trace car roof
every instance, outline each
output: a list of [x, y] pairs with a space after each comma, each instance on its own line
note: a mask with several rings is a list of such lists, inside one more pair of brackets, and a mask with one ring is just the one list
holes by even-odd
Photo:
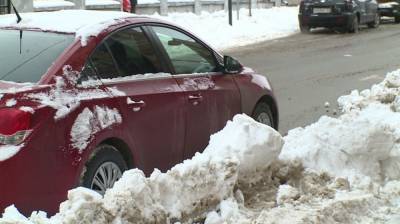
[[17, 24], [17, 17], [12, 14], [4, 15], [0, 16], [0, 29], [10, 29], [35, 30], [49, 32], [71, 34], [75, 34], [76, 39], [80, 38], [83, 46], [86, 45], [87, 41], [90, 37], [97, 36], [109, 27], [120, 24], [129, 23], [133, 23], [136, 21], [161, 21], [128, 13], [113, 11], [74, 10], [60, 10], [62, 11], [26, 13], [21, 13], [22, 21]]

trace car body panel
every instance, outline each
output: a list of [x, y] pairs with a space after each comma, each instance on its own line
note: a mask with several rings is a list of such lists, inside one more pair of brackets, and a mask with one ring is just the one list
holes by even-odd
[[[251, 116], [256, 105], [261, 100], [270, 99], [277, 129], [278, 110], [269, 82], [250, 69], [245, 69], [239, 74], [222, 74], [168, 77], [140, 80], [111, 80], [95, 85], [84, 86], [76, 83], [75, 75], [84, 68], [86, 60], [99, 44], [110, 34], [127, 26], [156, 24], [173, 25], [156, 19], [138, 17], [123, 20], [107, 28], [96, 37], [91, 37], [84, 47], [78, 39], [60, 55], [39, 82], [28, 87], [22, 87], [16, 84], [0, 82], [0, 112], [9, 99], [16, 99], [17, 103], [14, 107], [30, 106], [33, 110], [32, 118], [33, 130], [18, 153], [11, 158], [0, 162], [0, 213], [7, 206], [14, 204], [26, 215], [35, 210], [42, 210], [53, 214], [57, 211], [59, 203], [66, 199], [67, 190], [79, 186], [86, 162], [90, 159], [99, 144], [119, 142], [125, 146], [124, 156], [130, 168], [135, 167], [142, 169], [148, 176], [155, 167], [165, 171], [175, 164], [193, 155], [195, 151], [201, 151], [207, 143], [209, 135], [223, 127], [228, 119], [239, 113], [245, 113]], [[85, 109], [94, 111], [97, 106], [117, 109], [122, 118], [122, 122], [113, 124], [96, 132], [83, 150], [79, 151], [73, 145], [71, 137], [72, 128], [78, 117]], [[32, 96], [57, 92], [60, 80], [65, 80], [61, 88], [85, 95], [84, 92], [97, 91], [102, 97], [93, 97], [89, 94], [79, 100], [79, 104], [71, 108], [65, 116], [56, 119], [57, 110]], [[200, 78], [214, 84], [205, 89], [185, 86], [185, 78], [195, 80]], [[191, 93], [200, 93], [206, 98], [199, 105], [206, 106], [202, 108], [194, 106], [187, 98]], [[137, 111], [128, 105], [128, 98], [135, 102], [143, 100], [146, 106]], [[196, 140], [196, 128], [200, 126], [207, 122]], [[113, 95], [111, 89], [120, 91], [125, 94]], [[187, 149], [191, 143], [197, 145], [197, 149]], [[209, 47], [218, 58], [222, 56]], [[9, 87], [19, 87], [11, 91]], [[195, 138], [189, 142], [187, 138]]]

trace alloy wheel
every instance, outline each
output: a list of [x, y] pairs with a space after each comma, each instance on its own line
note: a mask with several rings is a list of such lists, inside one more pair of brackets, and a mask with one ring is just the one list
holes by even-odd
[[106, 162], [102, 164], [101, 164], [96, 171], [91, 184], [91, 189], [103, 195], [104, 195], [107, 189], [112, 188], [116, 181], [120, 179], [122, 175], [122, 173], [119, 167], [115, 163], [111, 162]]

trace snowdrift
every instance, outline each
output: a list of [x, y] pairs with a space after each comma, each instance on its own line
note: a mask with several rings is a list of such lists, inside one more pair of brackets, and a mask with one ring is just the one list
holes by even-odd
[[107, 191], [104, 197], [92, 191], [82, 188], [71, 190], [66, 201], [60, 205], [60, 212], [49, 219], [44, 212], [35, 212], [29, 218], [22, 216], [14, 206], [9, 207], [0, 219], [0, 223], [46, 224], [51, 223], [203, 223], [209, 224], [232, 223], [316, 223], [382, 223], [389, 224], [400, 223], [400, 70], [388, 74], [384, 81], [365, 91], [354, 91], [337, 99], [343, 114], [336, 118], [324, 116], [315, 123], [303, 128], [292, 129], [284, 139], [274, 130], [243, 115], [237, 115], [219, 132], [211, 136], [209, 145], [203, 153], [196, 154], [193, 158], [175, 166], [165, 174], [156, 170], [147, 179], [140, 170], [131, 170], [126, 172], [113, 188]]

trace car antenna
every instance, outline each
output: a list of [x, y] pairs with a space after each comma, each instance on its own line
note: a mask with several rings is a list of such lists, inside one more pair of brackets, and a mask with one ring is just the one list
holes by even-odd
[[[12, 1], [13, 0], [10, 0], [11, 5], [14, 11], [16, 16], [17, 16], [17, 24], [19, 24], [22, 20], [22, 18], [19, 13]], [[22, 41], [23, 31], [24, 30], [20, 29], [20, 37], [19, 35], [20, 43], [20, 54], [22, 54]]]

